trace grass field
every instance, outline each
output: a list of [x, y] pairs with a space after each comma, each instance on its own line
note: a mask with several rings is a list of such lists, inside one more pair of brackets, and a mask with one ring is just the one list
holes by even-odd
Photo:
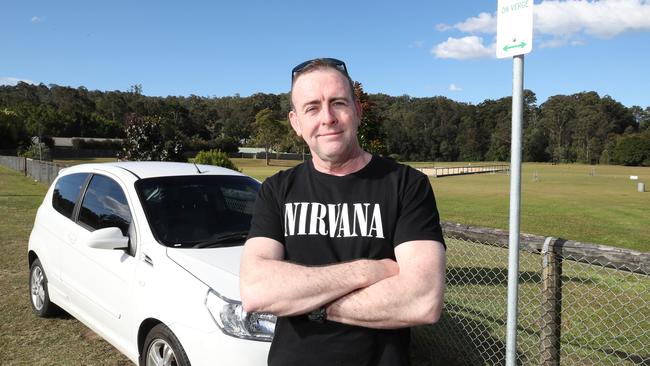
[[[131, 363], [114, 348], [76, 320], [66, 315], [53, 319], [40, 319], [31, 313], [28, 297], [28, 269], [26, 263], [26, 245], [36, 210], [46, 190], [45, 186], [4, 167], [0, 167], [0, 210], [3, 214], [0, 226], [4, 249], [0, 261], [0, 357], [3, 365], [124, 365]], [[454, 360], [469, 359], [481, 364], [502, 365], [505, 334], [505, 283], [507, 275], [507, 250], [453, 240], [449, 240], [448, 287], [444, 316], [439, 325], [417, 328], [414, 339], [414, 365], [451, 365]], [[569, 364], [627, 364], [621, 354], [644, 358], [649, 343], [648, 322], [650, 318], [644, 309], [648, 299], [647, 277], [622, 273], [575, 263], [566, 263], [563, 272], [565, 284], [562, 359]], [[626, 190], [632, 183], [623, 174], [637, 174], [643, 179], [644, 170], [631, 170], [621, 167], [597, 167], [594, 175], [590, 175], [590, 167], [531, 165], [524, 168], [524, 207], [535, 199], [545, 201], [535, 189], [553, 193], [548, 200], [561, 209], [581, 200], [588, 193], [614, 197], [600, 200], [611, 203], [622, 198], [637, 197], [635, 189], [618, 195], [603, 187], [611, 186]], [[466, 201], [478, 206], [488, 203], [500, 209], [507, 222], [507, 174], [486, 175], [432, 179], [444, 215], [448, 215], [465, 195], [474, 198]], [[537, 364], [538, 350], [539, 290], [539, 256], [522, 253], [521, 264], [519, 353], [524, 365]], [[235, 161], [247, 173], [261, 179], [280, 169], [284, 169], [296, 163], [274, 162], [272, 167], [265, 167], [263, 161]], [[590, 181], [593, 186], [564, 193], [564, 186], [584, 180]], [[635, 200], [627, 199], [618, 204], [618, 212], [630, 210]], [[533, 183], [531, 177], [536, 169], [539, 181]], [[642, 223], [637, 223], [636, 231], [647, 230]], [[648, 206], [646, 198], [640, 206], [639, 211]], [[490, 209], [480, 209], [489, 217]], [[578, 225], [588, 225], [588, 219]], [[483, 196], [497, 196], [493, 200]], [[550, 205], [547, 201], [537, 205]]]
[[[646, 191], [650, 191], [650, 168], [642, 167], [537, 164], [527, 163], [522, 167], [521, 232], [595, 243], [650, 252], [650, 192], [637, 193], [637, 181], [630, 180], [631, 175], [639, 176], [639, 182], [647, 182]], [[507, 229], [509, 220], [509, 175], [499, 173], [431, 178], [442, 220], [472, 225]], [[263, 160], [245, 159], [234, 159], [235, 163], [246, 173], [261, 180], [280, 170], [287, 169], [299, 162], [273, 161], [270, 167], [265, 166]], [[435, 163], [436, 166], [460, 166], [464, 163]], [[408, 163], [417, 167], [432, 166], [432, 163]]]
[[[521, 231], [528, 233], [627, 248], [643, 251], [650, 251], [650, 192], [637, 193], [637, 181], [632, 181], [628, 178], [633, 175], [650, 184], [650, 168], [611, 166], [524, 164], [522, 171], [521, 216]], [[439, 178], [430, 180], [437, 197], [442, 220], [472, 225], [507, 229], [508, 225], [509, 201], [509, 176], [505, 174], [482, 174]]]

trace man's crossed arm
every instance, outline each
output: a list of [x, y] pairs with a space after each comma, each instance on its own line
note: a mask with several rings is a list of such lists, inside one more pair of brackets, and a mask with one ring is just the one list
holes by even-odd
[[269, 238], [257, 237], [248, 240], [245, 246], [240, 269], [242, 302], [245, 310], [269, 312], [279, 316], [297, 315], [307, 313], [322, 306], [327, 306], [328, 320], [374, 328], [397, 328], [436, 322], [439, 317], [442, 307], [444, 287], [445, 251], [442, 244], [434, 241], [413, 241], [400, 244], [395, 249], [397, 262], [388, 259], [380, 260], [361, 259], [354, 261], [323, 266], [304, 266], [284, 261], [284, 249], [281, 243]]

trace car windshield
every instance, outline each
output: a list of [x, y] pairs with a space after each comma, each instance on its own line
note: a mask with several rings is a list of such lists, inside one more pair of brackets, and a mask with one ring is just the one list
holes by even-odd
[[253, 179], [245, 176], [228, 176], [205, 175], [197, 176], [163, 177], [142, 179], [136, 182], [136, 189], [143, 206], [152, 231], [156, 239], [164, 245], [172, 247], [191, 248], [209, 248], [238, 245], [242, 245], [249, 229], [255, 201], [260, 184]]

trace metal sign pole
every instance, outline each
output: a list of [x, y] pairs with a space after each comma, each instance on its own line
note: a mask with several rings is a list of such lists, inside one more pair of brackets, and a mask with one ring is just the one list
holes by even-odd
[[513, 76], [512, 109], [511, 156], [509, 229], [509, 253], [508, 286], [507, 328], [506, 351], [506, 366], [516, 366], [517, 346], [517, 318], [519, 265], [520, 206], [521, 188], [522, 123], [523, 117], [523, 93], [524, 55], [513, 56]]

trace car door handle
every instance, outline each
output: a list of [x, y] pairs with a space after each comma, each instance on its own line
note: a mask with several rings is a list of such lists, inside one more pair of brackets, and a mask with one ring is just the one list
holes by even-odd
[[77, 238], [75, 234], [73, 233], [68, 233], [67, 238], [68, 236], [68, 240], [71, 244], [75, 244], [77, 240]]

